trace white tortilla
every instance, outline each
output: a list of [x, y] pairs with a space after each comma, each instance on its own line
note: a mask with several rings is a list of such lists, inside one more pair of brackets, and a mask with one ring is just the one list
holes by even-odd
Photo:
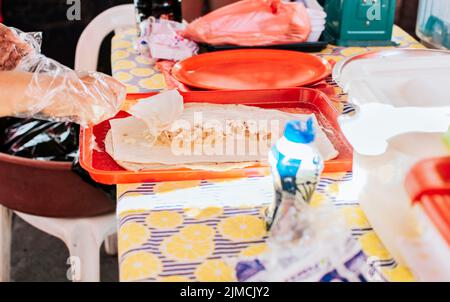
[[184, 107], [183, 98], [177, 90], [168, 90], [170, 91], [163, 92], [146, 99], [142, 99], [128, 110], [130, 114], [146, 123], [148, 127], [155, 131], [160, 131], [170, 126], [172, 122], [178, 118], [183, 112]]
[[[289, 113], [278, 110], [231, 104], [183, 103], [182, 95], [175, 91], [169, 91], [139, 102], [128, 111], [134, 115], [128, 118], [111, 120], [111, 134], [109, 152], [118, 163], [131, 170], [136, 170], [188, 166], [192, 169], [216, 169], [220, 170], [253, 165], [257, 162], [266, 161], [270, 146], [281, 136], [286, 123], [290, 120], [306, 120], [312, 117], [316, 131], [316, 146], [326, 161], [334, 158], [339, 154], [318, 123], [314, 114], [309, 115]], [[223, 137], [229, 137], [237, 131], [245, 131], [246, 135], [241, 136], [240, 140], [233, 139], [234, 145], [244, 142], [238, 153], [236, 146], [230, 151], [230, 142], [223, 140]], [[187, 153], [173, 144], [174, 138], [179, 138], [178, 142], [190, 149]], [[223, 144], [217, 148], [212, 148], [212, 143], [210, 139]], [[278, 123], [278, 128], [273, 126], [270, 132], [267, 127], [273, 122]], [[262, 138], [271, 135], [271, 140]]]
[[[136, 172], [150, 170], [169, 170], [179, 168], [188, 168], [194, 170], [198, 170], [218, 172], [224, 172], [236, 169], [241, 169], [253, 166], [259, 163], [257, 162], [252, 162], [230, 163], [208, 163], [188, 164], [177, 166], [171, 166], [156, 164], [144, 164], [122, 161], [116, 160], [117, 164], [123, 168], [127, 170]], [[105, 145], [105, 150], [110, 156], [114, 158], [114, 152], [112, 138], [112, 134], [110, 130], [106, 135], [104, 143]]]
[[[111, 120], [112, 138], [114, 149], [114, 159], [120, 161], [124, 161], [144, 164], [153, 163], [157, 163], [167, 165], [177, 165], [191, 163], [199, 163], [212, 162], [216, 163], [231, 162], [261, 161], [266, 159], [268, 150], [263, 148], [264, 152], [258, 150], [252, 154], [218, 154], [206, 155], [201, 152], [192, 154], [179, 154], [177, 150], [174, 150], [167, 146], [163, 146], [150, 142], [144, 135], [146, 128], [145, 123], [132, 117], [123, 119]], [[338, 154], [324, 133], [321, 130], [317, 132], [316, 144], [319, 151], [325, 160], [329, 160], [335, 158]]]

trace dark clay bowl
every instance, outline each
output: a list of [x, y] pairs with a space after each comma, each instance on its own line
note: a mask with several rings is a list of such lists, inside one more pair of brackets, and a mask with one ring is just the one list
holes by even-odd
[[110, 201], [102, 191], [87, 184], [77, 175], [71, 171], [71, 163], [65, 162], [60, 162], [40, 161], [18, 157], [0, 153], [0, 204], [10, 209], [29, 214], [40, 216], [59, 218], [72, 218], [91, 217], [114, 212], [115, 208], [114, 204]]

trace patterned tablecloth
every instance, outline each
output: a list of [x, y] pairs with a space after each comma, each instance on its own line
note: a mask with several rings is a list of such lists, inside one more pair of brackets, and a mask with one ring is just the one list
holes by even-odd
[[[244, 179], [191, 181], [118, 185], [119, 248], [120, 274], [121, 281], [235, 281], [233, 268], [229, 264], [229, 259], [241, 255], [253, 256], [262, 253], [267, 249], [263, 217], [264, 210], [271, 201], [273, 188], [270, 177]], [[381, 272], [388, 281], [410, 281], [414, 279], [409, 271], [395, 262], [372, 229], [351, 190], [352, 182], [352, 173], [324, 174], [312, 203], [315, 207], [332, 203], [345, 216], [354, 236], [358, 239], [371, 264]], [[112, 42], [112, 64], [114, 77], [126, 84], [129, 93], [158, 91], [166, 87], [165, 79], [149, 58], [136, 54], [133, 48], [135, 30], [129, 29], [116, 34]], [[336, 62], [350, 56], [379, 48], [366, 48], [356, 47], [346, 48], [330, 46], [318, 55]], [[402, 48], [423, 48], [423, 46], [397, 26], [394, 31], [394, 40], [398, 42]], [[342, 111], [347, 96], [337, 91], [340, 97], [335, 103], [336, 107]]]

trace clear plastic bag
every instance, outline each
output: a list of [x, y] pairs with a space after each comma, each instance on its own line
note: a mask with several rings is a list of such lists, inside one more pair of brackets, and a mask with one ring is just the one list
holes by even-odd
[[[319, 208], [315, 208], [305, 204], [301, 210], [293, 208], [291, 220], [287, 219], [278, 221], [277, 231], [270, 234], [268, 241], [268, 251], [261, 255], [254, 257], [242, 257], [235, 262], [236, 276], [239, 281], [258, 282], [329, 282], [333, 281], [350, 282], [383, 281], [383, 278], [366, 257], [356, 239], [352, 238], [351, 234], [341, 214], [332, 205]], [[296, 225], [290, 224], [293, 218], [297, 221]]]
[[42, 37], [41, 33], [25, 33], [17, 29], [11, 27], [7, 27], [0, 23], [0, 71], [7, 71], [14, 70], [23, 58], [28, 55], [32, 55], [40, 52], [41, 43]]
[[303, 3], [286, 3], [279, 0], [243, 0], [226, 6], [212, 12], [194, 21], [187, 26], [184, 36], [199, 43], [204, 43], [212, 45], [229, 45], [254, 46], [301, 42], [306, 41], [311, 31], [310, 19], [306, 9]]
[[[12, 116], [28, 118], [33, 117], [53, 121], [74, 122], [84, 126], [95, 124], [114, 116], [120, 109], [126, 95], [125, 86], [111, 77], [97, 72], [77, 72], [39, 53], [40, 43], [38, 35], [27, 34], [0, 24], [0, 51], [0, 71], [10, 72], [7, 76], [11, 82], [16, 82], [18, 89], [23, 89], [23, 96], [19, 99], [2, 104], [0, 106], [11, 107], [7, 112]], [[21, 92], [12, 91], [17, 97]], [[21, 87], [20, 83], [24, 83]]]
[[32, 73], [31, 80], [25, 92], [28, 101], [25, 110], [23, 104], [18, 104], [15, 116], [26, 117], [31, 116], [48, 120], [59, 121], [67, 121], [74, 122], [83, 126], [90, 124], [96, 124], [116, 115], [125, 99], [126, 93], [125, 86], [111, 77], [98, 72], [77, 72], [51, 59], [39, 54], [39, 55], [25, 57], [19, 64], [17, 69]]

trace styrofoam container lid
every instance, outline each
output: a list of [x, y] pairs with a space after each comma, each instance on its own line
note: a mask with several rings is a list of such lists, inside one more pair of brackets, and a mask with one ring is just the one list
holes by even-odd
[[450, 123], [450, 52], [445, 52], [438, 54], [425, 51], [419, 52], [401, 52], [396, 55], [384, 56], [383, 51], [367, 57], [344, 62], [335, 66], [334, 79], [349, 95], [349, 99], [355, 106], [357, 111], [351, 116], [343, 116], [340, 120], [341, 127], [345, 135], [356, 151], [363, 155], [379, 155], [385, 152], [390, 138], [402, 134], [411, 132], [438, 133], [447, 131]]

